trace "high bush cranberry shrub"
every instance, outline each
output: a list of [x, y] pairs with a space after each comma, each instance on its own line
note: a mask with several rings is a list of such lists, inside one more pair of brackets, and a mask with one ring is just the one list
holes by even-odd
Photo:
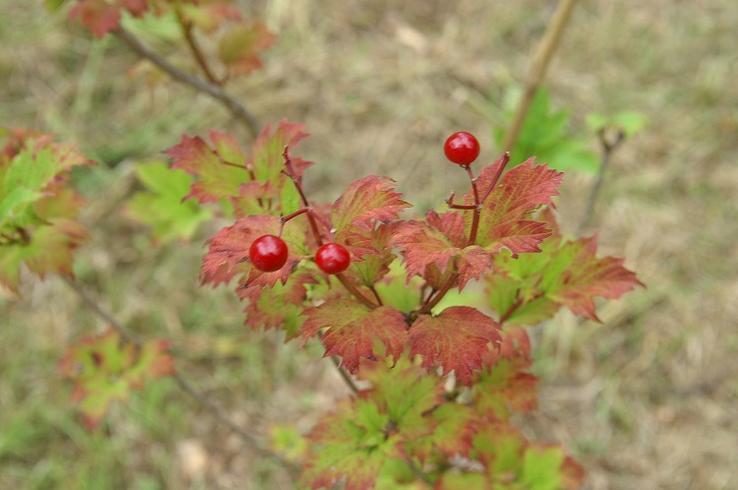
[[[507, 154], [476, 172], [471, 167], [480, 150], [473, 135], [455, 132], [443, 148], [448, 158], [470, 176], [470, 189], [457, 202], [452, 194], [444, 209], [410, 220], [400, 216], [410, 207], [389, 178], [370, 176], [353, 181], [332, 204], [309, 201], [302, 177], [311, 163], [292, 154], [306, 134], [302, 125], [286, 122], [263, 130], [248, 154], [228, 135], [211, 131], [210, 140], [186, 136], [168, 152], [174, 167], [186, 170], [195, 179], [188, 196], [201, 204], [229, 201], [237, 220], [212, 237], [202, 265], [202, 282], [213, 286], [234, 282], [237, 295], [246, 302], [246, 324], [253, 328], [284, 329], [286, 339], [322, 342], [326, 353], [360, 382], [350, 384], [356, 392], [323, 418], [307, 436], [308, 448], [303, 455], [303, 483], [312, 488], [443, 488], [575, 488], [582, 479], [582, 469], [559, 448], [530, 442], [510, 422], [511, 414], [536, 407], [536, 378], [531, 373], [531, 345], [524, 327], [552, 317], [563, 306], [584, 317], [597, 320], [594, 297], [617, 298], [639, 284], [634, 274], [623, 267], [621, 259], [597, 257], [595, 238], [567, 239], [560, 233], [552, 210], [562, 174], [530, 159], [506, 172]], [[277, 270], [255, 262], [251, 248], [267, 236], [279, 236], [287, 246]], [[449, 300], [448, 291], [468, 288], [476, 292], [461, 304]]]
[[[452, 194], [441, 208], [410, 220], [403, 216], [410, 207], [389, 178], [370, 176], [353, 181], [332, 204], [310, 201], [302, 177], [312, 163], [292, 153], [307, 135], [303, 125], [284, 121], [264, 128], [247, 153], [231, 135], [211, 130], [208, 138], [186, 136], [167, 152], [173, 167], [190, 175], [186, 199], [196, 206], [211, 206], [214, 213], [234, 215], [235, 221], [210, 238], [200, 275], [204, 285], [234, 284], [237, 295], [245, 302], [245, 324], [254, 329], [282, 329], [287, 340], [322, 343], [353, 393], [322, 418], [305, 437], [304, 450], [287, 452], [302, 467], [301, 485], [313, 488], [557, 489], [578, 487], [584, 475], [581, 467], [558, 447], [529, 441], [511, 422], [511, 416], [536, 408], [536, 378], [531, 372], [531, 344], [524, 326], [539, 324], [564, 307], [581, 316], [597, 321], [594, 298], [617, 298], [639, 284], [635, 274], [623, 267], [621, 259], [597, 257], [595, 238], [569, 239], [560, 233], [553, 210], [562, 174], [530, 159], [508, 170], [508, 154], [477, 170], [471, 168], [480, 151], [474, 137], [465, 132], [461, 146], [445, 144], [447, 158], [469, 175], [469, 189], [458, 201]], [[54, 143], [49, 135], [17, 130], [6, 134], [0, 160], [0, 282], [15, 290], [23, 263], [33, 272], [71, 274], [72, 253], [86, 235], [75, 219], [81, 200], [68, 185], [68, 169], [89, 162], [71, 147]], [[154, 377], [177, 374], [165, 341], [134, 342], [121, 337], [120, 328], [89, 338], [70, 350], [62, 363], [63, 372], [76, 381], [74, 396], [90, 428], [100, 422], [112, 400], [126, 398], [131, 391]]]

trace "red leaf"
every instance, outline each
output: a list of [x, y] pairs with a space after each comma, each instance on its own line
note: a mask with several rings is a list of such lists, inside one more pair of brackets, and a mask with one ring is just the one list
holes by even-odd
[[[285, 283], [302, 256], [297, 253], [301, 248], [301, 234], [304, 238], [304, 230], [296, 223], [291, 223], [284, 233], [282, 238], [287, 242], [289, 249], [289, 256], [284, 266], [278, 271], [267, 273], [258, 270], [250, 266], [249, 259], [249, 249], [253, 241], [260, 236], [266, 234], [278, 235], [280, 227], [279, 217], [257, 215], [239, 219], [234, 225], [223, 228], [210, 240], [208, 253], [204, 256], [201, 271], [201, 280], [203, 284], [209, 283], [214, 286], [228, 282], [236, 276], [242, 277], [238, 289], [242, 289], [257, 285], [273, 285], [278, 281]], [[241, 296], [246, 295], [242, 291]]]
[[172, 167], [181, 169], [196, 177], [195, 181], [187, 198], [195, 198], [199, 203], [213, 202], [238, 196], [240, 186], [250, 180], [246, 165], [245, 157], [232, 136], [211, 130], [210, 136], [215, 148], [210, 147], [205, 140], [198, 136], [192, 137], [184, 135], [179, 143], [164, 152], [173, 160]]
[[146, 0], [115, 0], [111, 2], [104, 0], [79, 0], [70, 11], [70, 18], [79, 20], [94, 35], [99, 38], [112, 31], [118, 28], [120, 22], [122, 11], [127, 11], [132, 15], [136, 17], [142, 16], [148, 9], [148, 5]]
[[593, 300], [596, 296], [615, 300], [638, 285], [643, 286], [634, 273], [623, 266], [623, 259], [612, 257], [596, 258], [597, 241], [595, 236], [566, 243], [562, 248], [573, 248], [573, 258], [568, 269], [564, 272], [560, 289], [549, 293], [548, 297], [567, 306], [576, 314], [599, 322]]
[[373, 228], [377, 222], [386, 222], [397, 218], [400, 212], [411, 205], [401, 199], [401, 194], [395, 191], [395, 182], [386, 177], [368, 176], [351, 183], [348, 188], [335, 202], [332, 208], [331, 219], [336, 235], [336, 241], [343, 242], [352, 231]]
[[423, 366], [427, 368], [442, 367], [444, 373], [454, 371], [459, 382], [468, 385], [473, 381], [473, 373], [481, 368], [485, 357], [491, 346], [496, 349], [501, 341], [498, 324], [491, 318], [470, 307], [456, 306], [448, 308], [436, 317], [425, 315], [419, 317], [409, 330], [409, 339], [411, 355], [421, 355], [423, 359]]
[[[393, 308], [385, 306], [371, 310], [351, 299], [337, 299], [328, 301], [318, 307], [306, 310], [306, 320], [302, 327], [302, 334], [305, 339], [318, 335], [321, 330], [326, 329], [322, 339], [326, 349], [325, 356], [339, 355], [342, 359], [342, 365], [354, 373], [358, 367], [360, 358], [375, 359], [381, 356], [397, 358], [403, 351], [407, 337], [406, 323], [403, 315]], [[380, 351], [383, 344], [385, 353]]]
[[[545, 165], [534, 165], [534, 159], [530, 159], [506, 173], [493, 190], [490, 186], [502, 163], [502, 159], [482, 170], [477, 182], [480, 194], [484, 200], [476, 243], [491, 251], [495, 251], [504, 247], [509, 249], [514, 253], [537, 252], [541, 241], [552, 234], [545, 222], [533, 219], [533, 213], [544, 205], [553, 206], [552, 197], [558, 194], [558, 190], [563, 174], [549, 168]], [[465, 197], [465, 202], [472, 203], [473, 198], [470, 192]], [[471, 213], [467, 213], [467, 227], [471, 220]]]
[[[467, 239], [464, 229], [464, 217], [458, 212], [448, 212], [440, 215], [432, 211], [426, 216], [426, 222], [409, 221], [399, 224], [391, 241], [402, 251], [409, 276], [419, 275], [428, 280], [431, 274], [437, 272], [441, 274], [448, 272], [449, 264], [455, 264], [459, 277], [459, 287], [461, 290], [470, 279], [478, 279], [492, 264], [492, 255], [477, 245], [466, 246]], [[432, 265], [437, 271], [428, 270]]]

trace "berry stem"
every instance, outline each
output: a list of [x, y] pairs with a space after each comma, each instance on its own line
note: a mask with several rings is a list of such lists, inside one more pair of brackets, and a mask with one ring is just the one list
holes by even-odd
[[310, 208], [303, 208], [299, 210], [289, 214], [280, 218], [280, 230], [279, 235], [281, 238], [285, 224], [296, 217], [306, 213], [310, 213]]
[[479, 197], [479, 193], [477, 185], [477, 181], [469, 165], [465, 165], [464, 168], [469, 178], [473, 192], [474, 198], [474, 203], [472, 223], [469, 237], [467, 245], [473, 245], [475, 242], [477, 237], [480, 219], [481, 209], [481, 202]]
[[371, 286], [369, 286], [370, 291], [372, 292], [376, 300], [378, 305], [382, 306], [383, 304], [383, 302], [376, 289], [373, 285]]
[[[311, 206], [305, 194], [300, 181], [294, 174], [294, 170], [292, 164], [289, 154], [289, 147], [285, 146], [283, 152], [283, 157], [286, 170], [284, 173], [291, 179], [299, 194], [304, 207], [308, 210], [307, 215], [310, 226], [315, 239], [319, 246], [323, 244], [323, 242], [317, 222], [311, 210]], [[372, 309], [379, 306], [369, 299], [351, 283], [342, 272], [334, 275], [347, 290], [363, 304]]]

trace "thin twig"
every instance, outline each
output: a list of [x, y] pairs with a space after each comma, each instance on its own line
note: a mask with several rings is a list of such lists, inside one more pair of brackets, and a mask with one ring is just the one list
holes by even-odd
[[481, 203], [476, 179], [469, 165], [464, 167], [469, 178], [473, 193], [474, 203], [472, 224], [467, 244], [469, 246], [474, 245], [476, 241], [480, 220], [481, 208]]
[[518, 104], [510, 127], [506, 133], [502, 149], [508, 151], [512, 150], [517, 141], [531, 103], [537, 90], [544, 78], [550, 62], [562, 36], [564, 30], [570, 18], [576, 0], [560, 0], [555, 11], [537, 48], [528, 76], [523, 94]]
[[359, 389], [349, 374], [340, 366], [340, 362], [337, 357], [331, 355], [331, 360], [343, 380], [353, 393], [356, 394], [359, 392]]
[[[286, 468], [289, 473], [295, 478], [301, 470], [298, 466], [266, 448], [251, 434], [239, 426], [226, 415], [221, 408], [202, 394], [179, 372], [175, 372], [172, 377], [178, 386], [194, 400], [213, 415], [215, 419], [239, 435], [246, 444], [263, 457], [274, 460]], [[71, 278], [62, 276], [64, 283], [73, 290], [86, 306], [110, 326], [123, 338], [129, 342], [140, 345], [141, 341], [110, 313], [101, 307], [93, 297]]]
[[116, 36], [129, 46], [136, 53], [143, 58], [147, 59], [167, 74], [174, 80], [191, 87], [199, 92], [205, 93], [225, 106], [238, 120], [244, 124], [254, 138], [259, 133], [259, 124], [254, 115], [240, 102], [220, 87], [183, 71], [172, 64], [167, 60], [146, 46], [136, 36], [120, 27], [115, 32]]
[[601, 162], [596, 179], [590, 191], [585, 209], [585, 212], [578, 226], [578, 234], [582, 232], [590, 223], [594, 215], [595, 206], [605, 178], [606, 172], [611, 160], [613, 154], [625, 139], [625, 134], [621, 129], [616, 133], [613, 140], [608, 139], [607, 131], [603, 129], [598, 132], [601, 151]]
[[175, 1], [174, 6], [174, 11], [186, 42], [195, 60], [201, 69], [206, 78], [212, 83], [219, 86], [223, 83], [215, 76], [210, 68], [206, 59], [194, 35], [192, 23], [186, 19], [182, 11], [179, 1]]

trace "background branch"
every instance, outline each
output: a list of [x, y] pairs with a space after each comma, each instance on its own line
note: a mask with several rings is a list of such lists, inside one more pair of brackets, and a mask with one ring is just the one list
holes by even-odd
[[586, 203], [585, 212], [578, 226], [578, 235], [590, 224], [593, 217], [597, 199], [601, 190], [608, 167], [614, 152], [621, 144], [625, 138], [625, 134], [621, 129], [617, 132], [612, 140], [608, 139], [607, 130], [603, 129], [598, 132], [601, 151], [601, 162], [596, 179], [592, 187]]
[[[240, 436], [243, 441], [261, 456], [275, 461], [284, 467], [294, 479], [299, 475], [300, 469], [297, 465], [264, 447], [256, 437], [242, 428], [227, 416], [222, 409], [197, 390], [180, 372], [176, 371], [171, 376], [181, 390], [188, 394], [192, 399], [213, 415], [215, 419]], [[141, 343], [126, 327], [108, 312], [100, 306], [96, 300], [71, 278], [61, 277], [66, 285], [75, 292], [85, 305], [115, 330], [121, 337], [130, 342], [137, 344]]]
[[146, 46], [133, 34], [120, 27], [114, 34], [141, 57], [148, 60], [167, 74], [174, 80], [185, 85], [189, 86], [197, 91], [208, 95], [226, 107], [236, 119], [244, 125], [253, 137], [257, 137], [259, 130], [259, 124], [254, 115], [239, 101], [220, 87], [198, 77], [179, 69], [157, 53]]
[[517, 106], [511, 125], [508, 129], [503, 144], [502, 151], [512, 151], [517, 141], [531, 103], [537, 90], [544, 78], [553, 55], [558, 46], [565, 28], [570, 18], [576, 0], [560, 0], [555, 11], [537, 48], [528, 76], [523, 94]]

